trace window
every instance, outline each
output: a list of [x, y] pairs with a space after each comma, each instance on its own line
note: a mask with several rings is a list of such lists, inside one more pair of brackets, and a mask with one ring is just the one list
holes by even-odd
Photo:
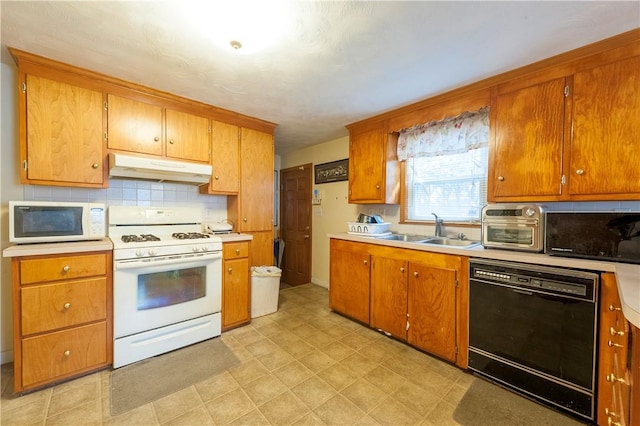
[[466, 113], [456, 117], [407, 129], [400, 132], [398, 151], [399, 159], [406, 160], [405, 189], [405, 220], [412, 221], [434, 220], [433, 212], [447, 221], [462, 222], [479, 221], [482, 207], [486, 204], [488, 153], [488, 107], [474, 113]]

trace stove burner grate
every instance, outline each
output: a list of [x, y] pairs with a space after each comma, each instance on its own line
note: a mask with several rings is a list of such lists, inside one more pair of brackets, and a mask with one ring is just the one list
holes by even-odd
[[209, 236], [210, 235], [197, 232], [177, 232], [172, 234], [172, 237], [176, 239], [194, 239], [209, 238]]
[[133, 242], [141, 242], [156, 241], [160, 241], [160, 238], [152, 234], [142, 234], [140, 235], [130, 234], [128, 235], [123, 235], [121, 238], [122, 241], [126, 243]]

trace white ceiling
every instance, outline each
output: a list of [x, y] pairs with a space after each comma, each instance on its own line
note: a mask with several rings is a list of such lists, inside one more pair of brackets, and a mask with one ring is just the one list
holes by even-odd
[[345, 125], [479, 80], [640, 26], [640, 1], [511, 1], [493, 2], [415, 1], [411, 2], [345, 1], [286, 1], [290, 25], [281, 24], [286, 31], [279, 42], [258, 53], [242, 55], [219, 48], [191, 22], [181, 10], [186, 5], [192, 12], [196, 5], [185, 1], [161, 2], [135, 1], [106, 2], [90, 1], [51, 2], [2, 0], [0, 4], [2, 62], [13, 63], [5, 47], [9, 46], [276, 123], [276, 152], [280, 154], [347, 135]]

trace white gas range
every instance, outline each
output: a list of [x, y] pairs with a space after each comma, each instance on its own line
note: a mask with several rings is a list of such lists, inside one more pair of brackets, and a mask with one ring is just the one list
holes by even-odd
[[111, 206], [108, 211], [109, 223], [109, 236], [114, 246], [114, 269], [113, 273], [114, 305], [114, 368], [221, 335], [221, 276], [222, 242], [220, 237], [202, 233], [202, 216], [199, 208], [185, 207], [145, 207]]

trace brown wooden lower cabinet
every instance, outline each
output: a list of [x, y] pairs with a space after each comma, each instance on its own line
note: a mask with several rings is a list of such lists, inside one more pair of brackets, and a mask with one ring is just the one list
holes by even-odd
[[600, 316], [600, 327], [598, 385], [597, 425], [616, 425], [627, 426], [640, 425], [640, 340], [640, 330], [629, 323], [623, 315], [615, 277], [613, 273], [603, 273], [601, 281]]
[[243, 241], [241, 242], [231, 242], [223, 243], [223, 260], [222, 305], [222, 331], [228, 330], [250, 322], [251, 316], [251, 293], [249, 251], [249, 241]]
[[467, 368], [467, 288], [466, 284], [468, 273], [467, 261], [464, 257], [341, 240], [330, 239], [330, 306], [332, 310], [348, 316], [424, 351], [450, 361], [463, 368]]
[[13, 301], [14, 323], [14, 391], [19, 393], [41, 387], [103, 368], [112, 363], [113, 352], [112, 311], [112, 251], [16, 257], [12, 258]]

